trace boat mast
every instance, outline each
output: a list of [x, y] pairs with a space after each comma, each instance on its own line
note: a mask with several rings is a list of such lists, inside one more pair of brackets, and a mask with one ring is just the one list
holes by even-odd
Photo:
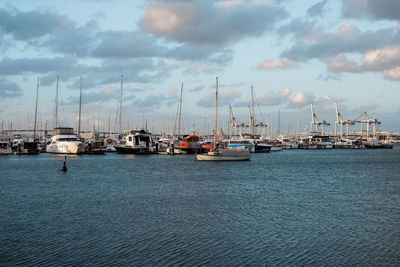
[[111, 119], [109, 114], [108, 126], [109, 130], [109, 137], [111, 137]]
[[122, 129], [122, 99], [123, 83], [123, 73], [121, 76], [121, 81], [120, 96], [120, 108], [119, 112], [120, 110], [119, 117], [119, 133], [121, 133]]
[[254, 108], [254, 99], [253, 86], [251, 86], [252, 102], [252, 110], [251, 119], [252, 133], [253, 139], [255, 135], [255, 126], [254, 115], [255, 117]]
[[218, 77], [216, 77], [216, 96], [215, 113], [215, 121], [214, 138], [214, 151], [216, 148], [216, 141], [217, 133], [218, 121], [217, 123], [218, 117]]
[[55, 115], [54, 113], [55, 117], [54, 128], [57, 128], [58, 126], [58, 97], [59, 81], [59, 75], [57, 75], [56, 90], [55, 108]]
[[81, 113], [82, 97], [82, 75], [80, 78], [80, 96], [79, 109], [79, 113], [78, 128], [78, 138], [80, 139], [81, 122]]
[[180, 98], [179, 109], [178, 125], [178, 140], [180, 137], [181, 121], [181, 112], [182, 106], [183, 90], [183, 83], [182, 81], [181, 90]]
[[34, 128], [33, 140], [35, 143], [36, 136], [36, 132], [37, 116], [37, 112], [38, 100], [39, 84], [39, 76], [37, 79], [37, 84], [36, 99], [35, 113]]

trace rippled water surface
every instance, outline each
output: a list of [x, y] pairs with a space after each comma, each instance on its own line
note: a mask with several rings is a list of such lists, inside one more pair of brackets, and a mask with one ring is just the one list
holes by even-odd
[[58, 265], [102, 265], [106, 266], [143, 265], [186, 265], [250, 265], [254, 266], [277, 265], [400, 265], [400, 146], [392, 150], [373, 150], [285, 151], [277, 153], [253, 154], [250, 162], [196, 162], [193, 156], [132, 156], [113, 154], [98, 156], [85, 155], [67, 158], [68, 173], [61, 172], [63, 157], [47, 154], [36, 156], [0, 156], [0, 266]]

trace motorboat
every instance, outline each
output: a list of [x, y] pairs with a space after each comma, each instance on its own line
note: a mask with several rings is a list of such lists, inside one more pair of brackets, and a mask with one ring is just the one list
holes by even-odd
[[54, 134], [46, 144], [46, 153], [65, 154], [80, 154], [84, 152], [84, 145], [77, 137], [74, 133], [73, 128], [65, 127], [59, 127], [55, 128], [53, 132]]
[[86, 143], [85, 150], [85, 154], [105, 154], [107, 148], [104, 140], [88, 140]]
[[7, 141], [3, 140], [5, 141], [0, 141], [0, 155], [8, 155], [12, 154], [12, 152], [11, 145], [9, 141]]
[[195, 135], [189, 135], [187, 136], [182, 137], [184, 138], [179, 139], [177, 146], [176, 144], [176, 149], [178, 149], [184, 151], [188, 154], [192, 154], [196, 153], [199, 148], [199, 136]]
[[126, 135], [120, 144], [114, 146], [118, 153], [127, 154], [149, 154], [157, 152], [157, 150], [155, 145], [151, 134], [145, 130], [129, 130], [125, 132]]

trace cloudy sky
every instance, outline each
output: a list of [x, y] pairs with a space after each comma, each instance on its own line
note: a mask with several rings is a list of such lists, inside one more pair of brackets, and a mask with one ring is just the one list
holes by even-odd
[[276, 127], [277, 111], [281, 112], [282, 132], [308, 126], [311, 118], [309, 104], [313, 101], [317, 116], [334, 124], [335, 116], [333, 100], [338, 100], [341, 114], [345, 119], [354, 119], [366, 111], [369, 115], [382, 121], [382, 129], [396, 131], [400, 130], [400, 0], [287, 0], [283, 1], [265, 0], [137, 0], [92, 0], [76, 1], [32, 0], [0, 1], [0, 115], [5, 129], [11, 120], [14, 128], [32, 127], [37, 79], [40, 78], [39, 105], [39, 119], [42, 128], [47, 120], [50, 128], [53, 120], [57, 75], [59, 75], [59, 116], [62, 124], [76, 127], [79, 99], [80, 77], [83, 76], [83, 125], [91, 130], [95, 121], [99, 121], [100, 127], [107, 130], [109, 118], [114, 126], [120, 92], [121, 75], [124, 74], [123, 97], [123, 128], [142, 127], [144, 116], [152, 128], [166, 131], [175, 119], [180, 89], [183, 82], [183, 118], [187, 132], [194, 127], [205, 129], [212, 125], [216, 75], [220, 83], [220, 120], [226, 119], [230, 103], [237, 119], [244, 122], [248, 121], [247, 108], [250, 102], [252, 85], [257, 98], [256, 117]]

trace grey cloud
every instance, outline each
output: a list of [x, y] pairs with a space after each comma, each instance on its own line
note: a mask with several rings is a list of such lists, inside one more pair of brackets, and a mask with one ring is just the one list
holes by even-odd
[[132, 106], [142, 108], [154, 107], [155, 108], [159, 107], [163, 102], [165, 99], [165, 97], [160, 95], [159, 96], [155, 95], [149, 95], [143, 99], [139, 99], [135, 100], [132, 104]]
[[41, 45], [49, 48], [56, 52], [60, 52], [66, 54], [81, 56], [88, 56], [92, 48], [96, 43], [98, 36], [96, 36], [97, 24], [96, 22], [92, 20], [82, 26], [78, 27], [70, 27], [63, 30], [58, 31], [52, 34], [47, 41], [43, 42]]
[[148, 34], [138, 31], [131, 32], [113, 31], [107, 31], [99, 34], [98, 37], [100, 42], [93, 52], [92, 51], [93, 56], [101, 58], [124, 58], [131, 57], [129, 58], [148, 57], [162, 57], [166, 52], [167, 48], [157, 44], [157, 40], [152, 36]]
[[318, 16], [322, 17], [325, 6], [327, 2], [327, 0], [324, 0], [315, 4], [307, 10], [307, 15], [310, 16]]
[[47, 73], [52, 71], [61, 72], [66, 71], [71, 69], [73, 64], [77, 63], [77, 59], [69, 57], [45, 58], [32, 58], [16, 59], [12, 59], [5, 57], [0, 62], [0, 71], [1, 75], [19, 75], [27, 73], [41, 73], [39, 74]]
[[[111, 95], [106, 95], [102, 93], [85, 93], [83, 94], [82, 95], [82, 104], [89, 104], [95, 102], [105, 102], [110, 100], [114, 100], [118, 99], [118, 96], [117, 95], [109, 96]], [[80, 97], [78, 96], [74, 96], [76, 97], [69, 97], [65, 102], [66, 105], [78, 105]]]
[[189, 92], [196, 92], [200, 91], [204, 89], [204, 86], [199, 86], [192, 88], [187, 91]]
[[301, 39], [304, 36], [310, 33], [315, 25], [315, 21], [312, 20], [295, 18], [289, 22], [281, 26], [277, 29], [277, 32], [279, 36], [293, 35]]
[[364, 17], [374, 19], [400, 20], [400, 1], [396, 0], [342, 0], [343, 10], [343, 16], [348, 17], [353, 17], [357, 18]]
[[329, 81], [333, 81], [331, 80], [337, 81], [341, 81], [341, 78], [335, 75], [329, 74], [330, 73], [326, 74], [319, 74], [316, 79], [316, 80]]
[[5, 98], [14, 97], [18, 97], [22, 95], [22, 90], [16, 83], [8, 81], [9, 80], [4, 79], [0, 79], [0, 96]]
[[[287, 12], [282, 8], [268, 5], [248, 3], [228, 6], [222, 6], [224, 2], [218, 1], [194, 1], [190, 2], [178, 1], [160, 1], [152, 1], [149, 5], [143, 18], [140, 24], [142, 28], [160, 37], [164, 37], [182, 43], [221, 44], [227, 43], [249, 37], [256, 37], [261, 35], [268, 29], [272, 28], [276, 21], [288, 16]], [[175, 18], [172, 24], [168, 24], [171, 17]]]
[[344, 34], [339, 32], [335, 33], [318, 33], [315, 37], [312, 42], [303, 42], [297, 41], [290, 49], [286, 50], [282, 53], [282, 57], [288, 58], [292, 60], [305, 61], [315, 58], [327, 58], [335, 56], [339, 54], [357, 52], [361, 53], [366, 51], [372, 49], [399, 42], [400, 41], [400, 37], [398, 32], [391, 29], [383, 29], [375, 31], [357, 32], [359, 30], [353, 27], [354, 32], [352, 33]]
[[49, 33], [53, 33], [57, 30], [68, 28], [72, 26], [73, 22], [69, 19], [54, 12], [46, 11], [34, 11], [22, 12], [15, 8], [11, 10], [10, 9], [0, 8], [0, 28], [4, 33], [9, 34], [13, 36], [18, 40], [29, 40], [29, 39], [41, 37]]
[[171, 68], [170, 70], [164, 62], [150, 59], [131, 59], [121, 60], [114, 59], [102, 61], [99, 66], [89, 66], [76, 64], [73, 68], [67, 69], [62, 72], [50, 72], [40, 80], [44, 81], [48, 85], [55, 84], [57, 75], [59, 74], [61, 80], [66, 83], [68, 88], [78, 90], [80, 87], [80, 76], [84, 76], [83, 82], [84, 88], [90, 89], [112, 84], [119, 86], [121, 77], [121, 74], [124, 74], [124, 81], [126, 85], [131, 82], [140, 83], [159, 82], [170, 75]]

